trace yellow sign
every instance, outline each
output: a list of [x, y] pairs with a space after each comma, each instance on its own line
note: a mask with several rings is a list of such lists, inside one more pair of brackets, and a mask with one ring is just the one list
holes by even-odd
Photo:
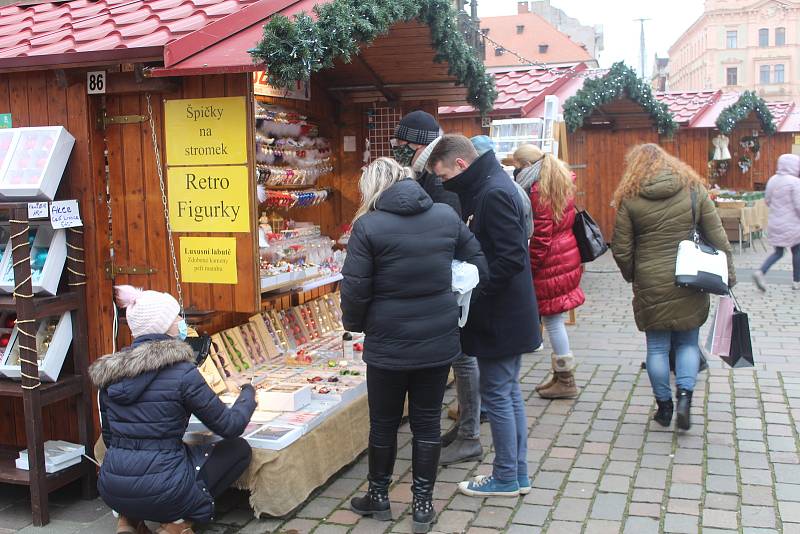
[[250, 232], [249, 172], [247, 166], [218, 166], [214, 167], [169, 167], [168, 172], [168, 194], [170, 221], [173, 230], [177, 232]]
[[179, 237], [180, 247], [181, 281], [189, 283], [232, 284], [237, 284], [236, 238], [230, 237]]
[[165, 102], [166, 161], [168, 166], [183, 165], [210, 165], [243, 164], [247, 162], [247, 141], [246, 102], [244, 97], [227, 97], [221, 98], [170, 100]]

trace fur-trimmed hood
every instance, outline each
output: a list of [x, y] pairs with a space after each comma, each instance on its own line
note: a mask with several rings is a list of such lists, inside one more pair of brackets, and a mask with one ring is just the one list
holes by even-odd
[[131, 402], [136, 400], [141, 392], [152, 380], [160, 369], [179, 363], [186, 362], [195, 363], [195, 357], [192, 348], [186, 343], [177, 339], [166, 339], [139, 344], [112, 354], [101, 357], [90, 366], [89, 375], [95, 385], [99, 388], [109, 388], [109, 395], [121, 401], [125, 398]]

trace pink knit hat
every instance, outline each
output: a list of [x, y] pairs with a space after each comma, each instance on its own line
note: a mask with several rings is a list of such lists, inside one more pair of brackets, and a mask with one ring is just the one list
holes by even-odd
[[139, 289], [129, 285], [115, 286], [116, 303], [121, 307], [125, 308], [127, 322], [134, 338], [149, 334], [165, 334], [170, 328], [180, 313], [180, 306], [176, 299], [167, 293]]

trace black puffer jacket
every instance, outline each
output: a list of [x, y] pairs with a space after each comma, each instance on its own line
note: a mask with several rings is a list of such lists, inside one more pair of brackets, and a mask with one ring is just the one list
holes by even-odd
[[214, 501], [204, 484], [197, 476], [205, 461], [210, 446], [188, 446], [182, 442], [190, 415], [194, 414], [212, 431], [225, 438], [238, 437], [244, 430], [255, 408], [255, 393], [252, 387], [245, 387], [232, 409], [227, 408], [208, 386], [195, 365], [193, 350], [188, 344], [167, 336], [154, 335], [137, 338], [132, 347], [104, 357], [93, 363], [89, 374], [100, 391], [102, 434], [107, 450], [100, 472], [98, 484], [99, 493], [108, 506], [127, 517], [158, 522], [170, 522], [180, 519], [206, 523], [214, 516]]
[[462, 208], [462, 216], [480, 243], [489, 266], [489, 280], [477, 298], [471, 302], [469, 321], [462, 330], [462, 343], [464, 353], [481, 358], [505, 358], [533, 351], [541, 342], [537, 301], [534, 293], [525, 223], [526, 216], [518, 191], [499, 164], [493, 151], [489, 151], [477, 159], [461, 174], [445, 182], [445, 188], [459, 194]]
[[477, 265], [483, 282], [487, 274], [486, 262], [476, 239], [450, 207], [434, 203], [417, 182], [409, 179], [397, 183], [384, 192], [377, 202], [376, 209], [355, 221], [349, 242], [341, 293], [344, 327], [352, 331], [365, 332], [364, 361], [376, 367], [394, 370], [418, 369], [449, 364], [461, 354], [458, 323], [459, 309], [452, 291], [452, 260], [457, 259]]

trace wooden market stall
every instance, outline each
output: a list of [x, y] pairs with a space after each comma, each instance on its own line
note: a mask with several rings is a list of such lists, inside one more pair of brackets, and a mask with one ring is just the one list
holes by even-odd
[[[389, 138], [403, 113], [420, 108], [435, 113], [438, 107], [467, 101], [491, 103], [493, 91], [480, 63], [461, 40], [450, 1], [425, 0], [396, 12], [387, 6], [349, 0], [237, 0], [215, 3], [191, 1], [159, 3], [75, 0], [77, 1], [0, 7], [0, 114], [9, 114], [14, 127], [63, 125], [76, 140], [57, 198], [79, 200], [84, 231], [89, 362], [128, 342], [123, 318], [117, 335], [113, 285], [129, 284], [181, 295], [190, 320], [200, 331], [216, 332], [244, 322], [263, 310], [289, 308], [336, 289], [335, 278], [314, 277], [263, 293], [259, 233], [265, 214], [258, 195], [294, 194], [292, 207], [268, 211], [266, 220], [302, 220], [318, 226], [322, 234], [339, 239], [360, 202], [356, 183], [365, 162], [390, 154]], [[292, 87], [269, 85], [263, 62], [255, 62], [249, 51], [259, 46], [268, 52], [273, 41], [262, 43], [264, 25], [273, 18], [281, 23], [316, 24], [310, 18], [286, 18], [321, 7], [314, 15], [321, 28], [344, 2], [359, 17], [377, 17], [370, 32], [360, 29], [362, 41], [351, 44], [351, 58], [328, 57], [309, 62], [310, 80]], [[277, 113], [327, 139], [329, 165], [311, 186], [324, 193], [324, 199], [302, 206], [293, 187], [256, 186], [261, 172], [257, 129], [266, 113]], [[357, 414], [348, 412], [349, 445], [296, 487], [283, 479], [285, 497], [273, 506], [271, 493], [259, 494], [253, 501], [257, 513], [285, 514], [366, 446], [365, 403]], [[44, 409], [43, 439], [79, 440], [75, 399]], [[18, 450], [27, 442], [20, 400], [0, 399], [0, 443]], [[280, 491], [267, 475], [250, 472], [248, 480], [268, 492]], [[278, 59], [269, 76], [282, 76]], [[48, 521], [46, 507], [36, 524]], [[316, 447], [324, 446], [326, 439], [315, 439]]]

